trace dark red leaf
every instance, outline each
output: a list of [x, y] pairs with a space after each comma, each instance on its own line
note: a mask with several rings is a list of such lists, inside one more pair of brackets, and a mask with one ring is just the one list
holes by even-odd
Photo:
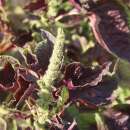
[[24, 93], [28, 87], [29, 86], [29, 82], [26, 81], [23, 77], [19, 76], [17, 80], [18, 89], [15, 95], [16, 100], [19, 101], [21, 97]]
[[38, 78], [37, 74], [34, 72], [28, 69], [20, 68], [19, 66], [14, 69], [13, 68], [11, 64], [10, 63], [6, 63], [8, 64], [5, 64], [4, 68], [0, 71], [0, 91], [1, 93], [6, 92], [12, 93], [15, 99], [15, 102], [14, 100], [13, 102], [14, 99], [11, 99], [11, 102], [16, 105], [17, 103], [17, 106], [30, 96], [31, 96], [33, 92], [36, 92], [36, 88], [37, 88], [36, 82]]
[[16, 89], [16, 87], [14, 87], [15, 79], [16, 75], [14, 70], [11, 64], [9, 63], [7, 63], [0, 71], [0, 102], [6, 101], [5, 100], [5, 98], [9, 95], [9, 91], [15, 91]]
[[110, 53], [113, 54], [130, 62], [130, 29], [128, 25], [127, 16], [123, 8], [116, 2], [108, 0], [98, 0], [100, 1], [89, 0], [81, 1], [83, 0], [78, 0], [78, 2], [75, 0], [75, 3], [86, 9], [88, 15], [87, 15], [90, 21], [90, 24], [92, 28], [94, 35], [98, 43], [105, 49]]
[[28, 4], [25, 8], [26, 9], [28, 9], [30, 11], [34, 11], [40, 9], [46, 9], [47, 7], [47, 6], [45, 2], [45, 0], [36, 0], [36, 2], [32, 2]]
[[11, 86], [15, 81], [15, 77], [14, 79], [15, 75], [15, 72], [11, 64], [9, 63], [7, 63], [1, 71], [0, 69], [0, 84], [4, 85], [3, 86], [7, 85], [5, 86]]
[[119, 57], [127, 60], [130, 61], [130, 30], [128, 26], [127, 17], [124, 11], [117, 3], [111, 2], [106, 2], [106, 3], [93, 10], [89, 17], [92, 29], [95, 36], [95, 37], [100, 45], [109, 52], [113, 54], [113, 53], [115, 54]]
[[70, 99], [68, 100], [73, 101], [78, 101], [82, 104], [90, 108], [97, 108], [95, 107], [100, 106], [108, 103], [114, 99], [115, 98], [112, 94], [113, 92], [117, 87], [117, 80], [112, 78], [108, 79], [106, 79], [101, 82], [97, 85], [93, 87], [85, 88], [87, 87], [82, 88], [78, 88], [75, 90], [69, 90]]
[[20, 69], [17, 70], [18, 75], [16, 79], [16, 81], [14, 85], [17, 86], [17, 89], [15, 93], [14, 92], [14, 96], [16, 100], [14, 103], [14, 105], [15, 103], [17, 107], [18, 106], [24, 101], [26, 100], [24, 99], [28, 99], [28, 97], [32, 95], [33, 92], [36, 92], [37, 84], [36, 86], [36, 81], [38, 78], [37, 74], [34, 72], [30, 70]]
[[94, 69], [93, 69], [89, 67], [87, 68], [78, 62], [74, 62], [70, 64], [66, 67], [64, 81], [64, 83], [67, 85], [68, 89], [75, 89], [79, 87], [84, 87], [95, 86], [100, 82], [101, 82], [104, 75], [106, 75], [109, 71], [109, 67], [110, 69], [111, 62], [108, 62], [104, 63], [101, 67]]
[[130, 30], [128, 26], [127, 19], [127, 17], [125, 13], [116, 3], [109, 2], [103, 5], [99, 8], [95, 9], [93, 13], [89, 16], [91, 25], [94, 33], [95, 37], [100, 45], [108, 51], [108, 52], [116, 54], [116, 55], [129, 61], [130, 61]]

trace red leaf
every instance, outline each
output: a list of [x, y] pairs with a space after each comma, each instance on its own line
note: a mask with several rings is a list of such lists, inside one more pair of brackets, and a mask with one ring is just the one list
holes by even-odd
[[32, 95], [32, 94], [36, 89], [37, 88], [36, 81], [38, 78], [37, 74], [36, 73], [32, 71], [27, 69], [21, 68], [19, 66], [14, 69], [13, 68], [11, 64], [10, 63], [6, 63], [8, 64], [5, 64], [4, 68], [0, 71], [0, 92], [7, 92], [12, 93], [15, 99], [15, 101], [13, 101], [14, 99], [12, 100], [15, 105], [17, 104], [17, 106], [20, 104], [26, 99], [30, 96]]
[[109, 72], [109, 68], [111, 64], [111, 62], [108, 62], [103, 65], [101, 65], [103, 66], [94, 70], [90, 68], [91, 67], [86, 68], [81, 64], [78, 62], [74, 62], [70, 64], [66, 67], [65, 74], [64, 83], [67, 85], [68, 89], [74, 89], [84, 87], [95, 86], [100, 82], [102, 81], [103, 76], [104, 76]]
[[36, 0], [36, 2], [33, 2], [26, 6], [25, 9], [29, 9], [27, 10], [32, 11], [37, 10], [43, 8], [41, 9], [46, 9], [47, 5], [46, 6], [45, 0]]
[[8, 90], [12, 88], [13, 84], [15, 81], [15, 77], [16, 75], [14, 70], [11, 64], [9, 63], [8, 62], [0, 72], [0, 91], [4, 91]]
[[[123, 8], [116, 2], [107, 0], [103, 0], [96, 2], [89, 0], [87, 0], [82, 3], [83, 2], [79, 0], [81, 7], [83, 7], [86, 9], [87, 13], [87, 17], [89, 18], [91, 27], [92, 27], [93, 32], [96, 39], [99, 44], [110, 53], [115, 55], [126, 60], [130, 62], [130, 29], [128, 25], [127, 16]], [[88, 8], [85, 6], [88, 5]], [[78, 2], [77, 3], [78, 5]]]
[[112, 2], [108, 2], [104, 4], [95, 9], [89, 17], [90, 21], [95, 37], [101, 46], [107, 50], [108, 52], [116, 54], [116, 55], [129, 61], [130, 61], [130, 30], [128, 26], [127, 17], [124, 11], [117, 3]]
[[70, 99], [68, 100], [73, 101], [78, 101], [82, 104], [89, 108], [95, 109], [96, 107], [104, 105], [112, 101], [116, 97], [113, 97], [113, 92], [117, 87], [117, 83], [116, 79], [110, 78], [111, 79], [106, 79], [102, 81], [102, 82], [97, 85], [93, 87], [87, 88], [86, 87], [82, 88], [78, 88], [75, 90], [69, 90]]

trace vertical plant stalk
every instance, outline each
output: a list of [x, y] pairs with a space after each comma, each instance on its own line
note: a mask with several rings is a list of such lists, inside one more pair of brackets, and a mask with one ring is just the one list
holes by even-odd
[[[50, 57], [50, 62], [47, 70], [44, 76], [39, 80], [38, 79], [38, 84], [40, 88], [38, 104], [40, 107], [40, 112], [38, 113], [44, 113], [41, 115], [37, 117], [39, 118], [38, 121], [40, 119], [39, 123], [42, 124], [46, 121], [44, 120], [48, 120], [47, 118], [51, 117], [53, 115], [52, 113], [54, 113], [54, 108], [51, 113], [50, 111], [49, 110], [49, 105], [52, 105], [53, 103], [53, 99], [52, 95], [53, 87], [55, 82], [58, 78], [60, 74], [60, 69], [63, 62], [64, 44], [65, 36], [62, 28], [60, 28], [59, 27], [58, 32], [54, 46], [53, 52], [51, 58]], [[46, 117], [43, 116], [46, 115]]]
[[60, 69], [62, 62], [63, 58], [64, 44], [64, 33], [62, 29], [60, 27], [58, 30], [58, 35], [56, 39], [56, 44], [55, 42], [54, 48], [51, 59], [50, 58], [50, 63], [48, 67], [47, 71], [44, 77], [43, 76], [44, 83], [45, 81], [45, 86], [48, 88], [52, 86], [53, 86], [54, 82], [58, 77], [59, 75]]
[[63, 29], [59, 28], [58, 31], [57, 37], [56, 40], [56, 44], [55, 42], [54, 47], [52, 55], [50, 59], [50, 63], [47, 70], [45, 74], [45, 75], [38, 81], [42, 83], [42, 85], [40, 85], [40, 88], [43, 89], [47, 88], [49, 91], [53, 85], [55, 81], [58, 77], [60, 73], [60, 68], [63, 60], [64, 46], [64, 34]]

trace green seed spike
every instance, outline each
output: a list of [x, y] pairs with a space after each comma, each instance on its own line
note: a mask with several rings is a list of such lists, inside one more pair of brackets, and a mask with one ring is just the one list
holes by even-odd
[[59, 28], [58, 31], [58, 32], [55, 45], [54, 44], [54, 49], [52, 55], [50, 59], [50, 63], [48, 67], [48, 69], [44, 77], [43, 76], [44, 83], [45, 81], [45, 86], [48, 88], [52, 86], [53, 86], [54, 82], [58, 77], [59, 75], [60, 69], [62, 62], [63, 58], [64, 44], [64, 34], [63, 29]]
[[[63, 56], [64, 50], [64, 43], [65, 37], [64, 32], [62, 28], [60, 28], [59, 27], [58, 32], [54, 46], [54, 47], [48, 68], [44, 76], [37, 82], [40, 88], [38, 104], [39, 104], [40, 113], [44, 113], [38, 118], [41, 120], [37, 121], [41, 124], [45, 123], [48, 119], [48, 118], [53, 116], [55, 113], [55, 107], [52, 111], [48, 111], [49, 105], [52, 104], [53, 104], [52, 91], [55, 81], [57, 80], [60, 74], [60, 69], [62, 65], [63, 61], [64, 54]], [[46, 115], [46, 117], [43, 116]], [[42, 120], [41, 118], [42, 116]]]

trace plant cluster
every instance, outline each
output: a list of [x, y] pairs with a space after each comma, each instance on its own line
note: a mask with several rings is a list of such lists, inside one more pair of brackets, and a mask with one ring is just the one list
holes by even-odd
[[130, 130], [130, 68], [130, 2], [123, 0], [25, 0], [0, 0], [0, 130]]

